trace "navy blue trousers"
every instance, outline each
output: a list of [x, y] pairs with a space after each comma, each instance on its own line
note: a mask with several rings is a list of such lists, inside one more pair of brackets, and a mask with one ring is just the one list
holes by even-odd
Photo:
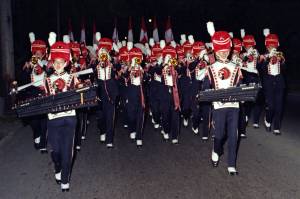
[[76, 125], [76, 116], [70, 116], [68, 117], [64, 117], [51, 120], [48, 120], [48, 143], [50, 147], [51, 151], [51, 155], [55, 166], [55, 172], [61, 172], [61, 179], [63, 184], [69, 183], [70, 179], [71, 168], [73, 156], [73, 150], [74, 140]]
[[239, 109], [237, 108], [222, 108], [220, 109], [213, 109], [212, 114], [212, 129], [214, 132], [215, 137], [214, 140], [214, 152], [216, 152], [219, 156], [223, 154], [223, 148], [224, 140], [226, 136], [226, 132], [227, 134], [228, 146], [228, 167], [235, 167], [236, 165], [237, 146], [238, 138], [238, 129]]

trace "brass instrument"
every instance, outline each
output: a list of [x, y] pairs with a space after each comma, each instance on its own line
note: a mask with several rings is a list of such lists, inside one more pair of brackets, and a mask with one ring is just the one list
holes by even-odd
[[142, 60], [140, 58], [136, 57], [135, 59], [135, 63], [139, 65], [141, 64]]
[[78, 58], [73, 56], [71, 62], [74, 63], [78, 62]]
[[171, 58], [169, 61], [169, 63], [170, 65], [175, 67], [176, 66], [178, 65], [178, 60], [177, 62], [176, 58]]
[[108, 55], [105, 53], [101, 53], [98, 58], [99, 61], [106, 62], [108, 59]]
[[31, 63], [32, 65], [36, 65], [38, 62], [38, 57], [34, 55], [31, 57]]
[[283, 54], [284, 53], [280, 51], [276, 51], [275, 54], [277, 57], [284, 57]]

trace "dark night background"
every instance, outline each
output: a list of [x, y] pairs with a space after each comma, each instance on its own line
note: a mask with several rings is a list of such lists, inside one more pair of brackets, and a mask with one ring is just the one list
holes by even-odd
[[[111, 37], [114, 25], [114, 17], [117, 17], [118, 25], [119, 38], [122, 39], [127, 36], [128, 26], [128, 17], [132, 15], [134, 31], [134, 37], [137, 42], [140, 30], [140, 19], [142, 15], [147, 19], [156, 15], [161, 40], [164, 35], [166, 17], [171, 15], [173, 33], [176, 41], [178, 42], [182, 33], [189, 34], [193, 34], [196, 40], [209, 41], [209, 36], [206, 29], [206, 22], [212, 20], [215, 24], [216, 30], [221, 30], [232, 31], [234, 35], [240, 37], [240, 29], [244, 28], [246, 32], [255, 36], [257, 43], [257, 47], [260, 53], [264, 53], [264, 41], [263, 28], [270, 28], [272, 33], [278, 33], [280, 40], [280, 48], [285, 54], [287, 61], [287, 77], [290, 87], [299, 87], [300, 82], [298, 78], [300, 71], [297, 61], [300, 54], [298, 47], [300, 43], [298, 39], [299, 37], [300, 1], [266, 0], [256, 1], [252, 0], [238, 1], [233, 0], [215, 1], [187, 0], [144, 0], [142, 1], [136, 0], [131, 1], [125, 0], [47, 0], [43, 1], [39, 0], [13, 0], [12, 7], [13, 15], [15, 56], [16, 70], [17, 72], [24, 62], [30, 55], [30, 45], [28, 33], [32, 31], [35, 33], [37, 39], [47, 40], [49, 31], [53, 31], [57, 33], [57, 14], [59, 11], [60, 21], [60, 40], [68, 31], [68, 19], [71, 18], [74, 35], [75, 39], [80, 40], [80, 28], [83, 17], [85, 22], [87, 44], [92, 44], [92, 26], [94, 19], [97, 27], [97, 31], [101, 32], [102, 37]], [[152, 37], [152, 25], [147, 21], [148, 37]]]

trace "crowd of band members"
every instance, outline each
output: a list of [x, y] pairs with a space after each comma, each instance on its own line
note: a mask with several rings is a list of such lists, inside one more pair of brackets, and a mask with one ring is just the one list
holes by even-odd
[[[68, 36], [64, 36], [64, 42], [56, 41], [54, 32], [49, 34], [50, 51], [47, 53], [47, 43], [41, 40], [35, 40], [34, 35], [30, 32], [32, 58], [24, 64], [22, 76], [18, 80], [19, 84], [35, 82], [34, 86], [19, 94], [19, 98], [29, 98], [40, 95], [50, 95], [86, 86], [98, 85], [98, 91], [99, 103], [97, 107], [81, 109], [53, 114], [34, 116], [25, 119], [32, 126], [35, 147], [43, 153], [47, 153], [47, 141], [55, 167], [55, 178], [64, 192], [69, 190], [70, 167], [73, 155], [73, 150], [81, 150], [81, 141], [85, 139], [89, 122], [89, 114], [95, 111], [100, 141], [110, 148], [114, 146], [115, 129], [116, 111], [119, 111], [124, 130], [128, 131], [128, 136], [140, 148], [143, 144], [143, 138], [145, 118], [150, 118], [154, 129], [159, 129], [164, 140], [170, 140], [172, 144], [178, 144], [180, 136], [180, 126], [188, 127], [190, 122], [191, 132], [202, 135], [202, 140], [206, 141], [213, 137], [214, 145], [212, 152], [212, 165], [218, 166], [219, 158], [223, 153], [223, 144], [226, 133], [228, 138], [228, 172], [232, 175], [237, 174], [236, 165], [236, 159], [237, 139], [246, 137], [246, 132], [249, 119], [252, 118], [254, 128], [259, 128], [261, 115], [264, 109], [265, 113], [263, 121], [265, 128], [270, 132], [272, 127], [274, 135], [279, 135], [285, 83], [284, 78], [285, 60], [282, 53], [276, 49], [279, 47], [278, 35], [270, 34], [268, 29], [264, 30], [266, 50], [264, 54], [260, 54], [256, 48], [255, 37], [241, 32], [242, 39], [234, 38], [228, 32], [220, 31], [215, 32], [213, 25], [210, 21], [207, 27], [212, 39], [211, 43], [196, 41], [192, 35], [182, 35], [179, 43], [172, 42], [168, 44], [163, 40], [156, 42], [151, 38], [148, 43], [141, 46], [130, 42], [114, 43], [110, 38], [98, 38], [98, 46], [93, 49], [88, 47], [83, 43], [70, 42]], [[251, 83], [261, 84], [262, 88], [255, 102], [240, 102], [230, 103], [212, 102], [199, 102], [196, 95], [202, 90], [227, 88]], [[94, 73], [82, 76], [75, 76], [77, 71], [93, 68]], [[144, 117], [147, 113], [151, 117]]]

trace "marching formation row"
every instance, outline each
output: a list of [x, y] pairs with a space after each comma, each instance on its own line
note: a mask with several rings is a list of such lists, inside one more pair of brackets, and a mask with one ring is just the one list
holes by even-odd
[[[50, 32], [49, 37], [50, 52], [47, 54], [47, 44], [41, 40], [35, 40], [33, 32], [29, 34], [31, 43], [32, 59], [25, 63], [22, 76], [18, 82], [25, 83], [32, 82], [33, 86], [19, 93], [19, 98], [28, 98], [40, 95], [53, 95], [86, 86], [97, 84], [99, 102], [96, 108], [98, 126], [100, 133], [100, 141], [105, 143], [108, 148], [113, 147], [115, 118], [116, 109], [121, 109], [123, 124], [128, 130], [128, 135], [140, 148], [143, 144], [143, 129], [145, 114], [149, 112], [155, 129], [160, 129], [163, 139], [170, 140], [173, 145], [178, 143], [181, 118], [186, 128], [190, 121], [194, 134], [202, 133], [202, 141], [209, 140], [209, 132], [214, 136], [211, 158], [213, 166], [218, 167], [219, 158], [223, 153], [224, 137], [228, 139], [228, 173], [232, 175], [237, 174], [236, 165], [236, 154], [238, 137], [246, 137], [246, 127], [251, 114], [253, 121], [253, 128], [259, 128], [259, 120], [261, 112], [265, 107], [264, 125], [269, 132], [272, 127], [274, 135], [280, 134], [280, 122], [284, 89], [285, 88], [283, 74], [285, 60], [282, 53], [277, 50], [279, 43], [278, 36], [270, 33], [269, 29], [264, 30], [265, 38], [266, 54], [261, 54], [257, 51], [254, 36], [248, 35], [242, 30], [242, 39], [234, 38], [226, 31], [215, 31], [213, 22], [207, 22], [207, 28], [211, 38], [211, 43], [195, 41], [192, 35], [187, 36], [181, 35], [180, 45], [172, 41], [168, 44], [163, 40], [156, 44], [150, 37], [149, 43], [141, 44], [135, 44], [125, 41], [118, 45], [108, 38], [98, 38], [99, 43], [96, 50], [81, 43], [70, 42], [68, 36], [64, 36], [64, 41], [56, 41], [56, 33]], [[74, 149], [80, 150], [81, 139], [85, 139], [85, 134], [87, 129], [89, 108], [35, 116], [28, 118], [34, 133], [35, 145], [43, 152], [47, 152], [47, 143], [55, 166], [55, 179], [60, 184], [63, 191], [68, 191], [72, 158]], [[258, 95], [256, 102], [198, 102], [197, 97], [199, 91], [207, 89], [225, 89], [251, 83], [261, 84], [262, 88]], [[92, 73], [78, 76], [78, 71], [93, 68]], [[199, 130], [201, 120], [203, 124]]]

